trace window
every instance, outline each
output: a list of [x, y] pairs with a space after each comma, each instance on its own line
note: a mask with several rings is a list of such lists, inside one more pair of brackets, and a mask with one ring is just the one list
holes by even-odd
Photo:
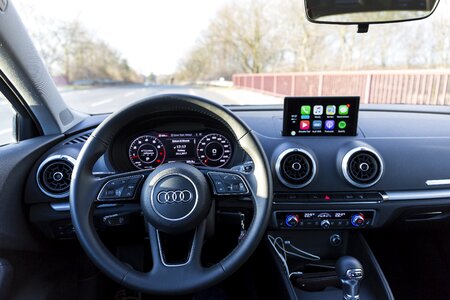
[[450, 1], [441, 1], [434, 14], [428, 19], [422, 21], [370, 26], [369, 33], [357, 34], [354, 26], [331, 26], [312, 24], [306, 18], [303, 0], [182, 0], [128, 1], [126, 15], [122, 5], [110, 5], [108, 0], [55, 1], [51, 0], [15, 0], [14, 2], [64, 100], [73, 109], [92, 114], [114, 112], [134, 101], [157, 94], [178, 93], [195, 95], [231, 105], [246, 104], [282, 104], [284, 96], [361, 96], [361, 104], [450, 105], [450, 16]]
[[15, 112], [10, 103], [0, 92], [0, 146], [17, 142], [13, 134], [14, 130], [13, 131], [14, 126], [13, 119], [14, 121]]

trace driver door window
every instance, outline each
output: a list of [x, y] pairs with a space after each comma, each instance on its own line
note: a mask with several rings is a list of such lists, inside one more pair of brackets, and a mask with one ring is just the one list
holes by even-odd
[[0, 146], [9, 144], [17, 142], [14, 136], [14, 132], [13, 128], [14, 124], [13, 120], [16, 113], [12, 107], [9, 101], [5, 98], [3, 94], [0, 93]]

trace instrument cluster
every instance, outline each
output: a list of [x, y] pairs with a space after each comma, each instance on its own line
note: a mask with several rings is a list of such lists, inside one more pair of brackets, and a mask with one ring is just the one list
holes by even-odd
[[229, 162], [233, 154], [233, 146], [228, 138], [222, 134], [214, 132], [196, 131], [191, 132], [151, 132], [135, 137], [130, 141], [128, 149], [128, 158], [132, 165], [137, 169], [153, 169], [164, 163], [175, 162], [182, 162], [194, 165], [212, 167], [223, 167]]

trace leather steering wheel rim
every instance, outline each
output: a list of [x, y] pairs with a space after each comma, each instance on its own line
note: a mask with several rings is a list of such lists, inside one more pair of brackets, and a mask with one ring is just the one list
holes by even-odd
[[[73, 172], [70, 193], [70, 209], [72, 221], [79, 241], [83, 249], [96, 266], [112, 279], [125, 286], [146, 293], [171, 295], [191, 293], [211, 286], [223, 280], [234, 272], [247, 260], [257, 247], [264, 234], [270, 217], [272, 202], [272, 180], [269, 163], [262, 147], [253, 133], [233, 112], [218, 104], [208, 100], [188, 95], [161, 95], [139, 101], [111, 115], [96, 128], [80, 152]], [[161, 265], [156, 267], [157, 270], [146, 273], [135, 270], [130, 266], [117, 259], [104, 245], [97, 234], [93, 224], [94, 201], [97, 197], [100, 180], [92, 174], [93, 167], [96, 162], [107, 150], [117, 133], [125, 126], [134, 120], [158, 113], [168, 113], [178, 111], [198, 113], [215, 119], [226, 125], [235, 136], [240, 146], [252, 158], [254, 165], [253, 173], [247, 179], [250, 186], [254, 210], [252, 221], [244, 238], [232, 252], [218, 263], [208, 268], [194, 268], [165, 266]], [[150, 238], [151, 247], [155, 247], [155, 242]]]

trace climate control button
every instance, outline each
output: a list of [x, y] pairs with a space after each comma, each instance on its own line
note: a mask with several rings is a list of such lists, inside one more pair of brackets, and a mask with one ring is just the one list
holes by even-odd
[[296, 227], [300, 221], [298, 215], [292, 214], [290, 214], [286, 216], [285, 223], [288, 227]]
[[320, 224], [320, 226], [324, 229], [329, 229], [331, 225], [331, 224], [329, 220], [322, 220]]
[[357, 214], [354, 214], [351, 218], [351, 224], [355, 227], [360, 227], [364, 225], [365, 223], [365, 218], [363, 214], [361, 213]]

